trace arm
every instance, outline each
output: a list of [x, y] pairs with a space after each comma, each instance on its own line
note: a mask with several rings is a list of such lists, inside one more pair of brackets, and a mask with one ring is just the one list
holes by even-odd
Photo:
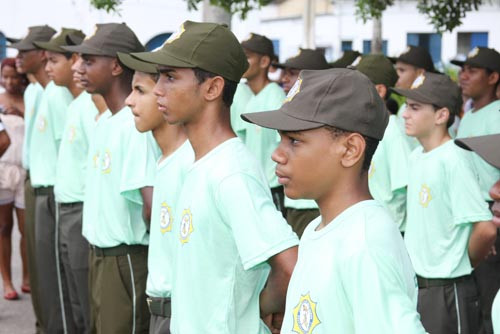
[[0, 121], [0, 156], [2, 156], [8, 148], [10, 145], [10, 139], [7, 133], [3, 128], [3, 125]]
[[260, 294], [260, 310], [262, 318], [270, 314], [280, 312], [284, 312], [286, 299], [286, 294], [290, 278], [296, 263], [298, 247], [294, 246], [283, 251], [271, 257], [268, 261], [271, 267], [271, 270], [265, 287]]
[[147, 227], [148, 232], [149, 230], [151, 215], [152, 197], [153, 191], [153, 187], [151, 186], [147, 186], [140, 189], [141, 194], [143, 201], [143, 208], [142, 215]]
[[497, 234], [497, 229], [494, 224], [490, 221], [482, 221], [474, 224], [472, 232], [469, 241], [468, 248], [468, 252], [471, 264], [473, 267], [477, 267], [478, 264], [486, 258], [496, 240]]

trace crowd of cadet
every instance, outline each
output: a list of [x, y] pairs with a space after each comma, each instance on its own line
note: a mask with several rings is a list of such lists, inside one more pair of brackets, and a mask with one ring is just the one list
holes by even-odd
[[126, 23], [97, 24], [90, 37], [75, 29], [64, 28], [58, 33], [48, 25], [30, 27], [27, 36], [8, 45], [18, 51], [16, 58], [3, 60], [0, 71], [5, 92], [0, 95], [0, 260], [5, 300], [19, 299], [10, 272], [12, 217], [16, 213], [22, 237], [23, 281], [20, 290], [31, 295], [37, 333], [118, 333], [230, 334], [469, 333], [500, 333], [500, 287], [500, 131], [500, 54], [492, 48], [476, 47], [464, 59], [451, 61], [460, 68], [457, 83], [435, 69], [427, 49], [412, 45], [396, 58], [347, 52], [335, 63], [328, 63], [320, 50], [300, 49], [297, 55], [280, 64], [269, 39], [255, 33], [241, 43], [225, 25], [187, 21], [158, 49], [149, 53]]

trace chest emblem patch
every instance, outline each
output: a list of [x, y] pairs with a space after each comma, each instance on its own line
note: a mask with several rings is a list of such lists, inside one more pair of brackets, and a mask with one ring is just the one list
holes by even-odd
[[68, 135], [68, 139], [70, 143], [74, 143], [73, 142], [76, 136], [76, 130], [74, 126], [70, 126], [69, 128]]
[[110, 150], [106, 150], [103, 155], [101, 163], [101, 171], [103, 174], [107, 174], [111, 172], [111, 153], [108, 151]]
[[45, 118], [46, 117], [40, 116], [38, 120], [38, 122], [37, 127], [40, 132], [44, 132], [47, 126], [47, 122]]
[[189, 240], [190, 236], [194, 229], [193, 227], [192, 216], [190, 209], [184, 209], [182, 213], [181, 221], [180, 226], [180, 240], [182, 244], [189, 242]]
[[420, 191], [419, 196], [419, 203], [420, 203], [422, 207], [427, 208], [429, 204], [432, 199], [431, 191], [429, 187], [425, 184], [423, 184]]
[[317, 303], [313, 302], [308, 292], [306, 295], [301, 297], [297, 305], [293, 310], [293, 332], [301, 334], [311, 334], [316, 326], [321, 323], [317, 316], [316, 309]]
[[172, 227], [173, 220], [172, 211], [171, 207], [165, 202], [161, 202], [160, 215], [160, 229], [162, 233], [163, 234], [171, 231]]

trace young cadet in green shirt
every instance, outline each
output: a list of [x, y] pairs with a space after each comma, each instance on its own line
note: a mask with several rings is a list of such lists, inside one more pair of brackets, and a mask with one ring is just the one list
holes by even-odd
[[[457, 65], [462, 66], [460, 77], [462, 93], [470, 97], [473, 102], [473, 109], [466, 113], [461, 120], [458, 130], [457, 138], [463, 138], [500, 133], [500, 102], [497, 98], [496, 93], [497, 88], [500, 84], [500, 54], [493, 49], [479, 47], [472, 49], [465, 61], [451, 61]], [[483, 311], [484, 326], [487, 332], [492, 332], [490, 312], [494, 294], [500, 287], [500, 254], [489, 256], [474, 272], [479, 286]], [[491, 199], [488, 192], [492, 184], [500, 178], [500, 169], [490, 165], [473, 153], [471, 159], [478, 172], [480, 189], [485, 200], [491, 203]], [[495, 248], [500, 250], [500, 238], [497, 237]]]
[[147, 248], [149, 236], [147, 229], [148, 225], [153, 181], [155, 172], [155, 163], [158, 148], [150, 133], [141, 133], [136, 130], [132, 110], [124, 103], [131, 90], [133, 71], [121, 65], [117, 57], [117, 52], [125, 52], [144, 51], [143, 47], [133, 32], [125, 23], [97, 24], [95, 32], [80, 45], [63, 47], [68, 51], [80, 53], [84, 61], [77, 70], [82, 77], [81, 81], [88, 93], [98, 93], [102, 95], [111, 113], [99, 117], [89, 149], [86, 176], [82, 233], [91, 245], [89, 267], [91, 333], [126, 333], [130, 332], [143, 333], [149, 330], [149, 317], [145, 293], [147, 273]]
[[36, 46], [45, 50], [48, 60], [46, 68], [49, 75], [56, 85], [66, 87], [74, 98], [67, 108], [65, 125], [61, 139], [56, 167], [56, 178], [54, 188], [55, 200], [57, 204], [56, 229], [58, 244], [56, 251], [57, 267], [61, 269], [58, 276], [61, 285], [65, 283], [69, 305], [65, 306], [71, 308], [71, 313], [65, 316], [68, 331], [75, 331], [79, 333], [89, 333], [90, 315], [88, 299], [88, 243], [82, 235], [82, 218], [85, 174], [88, 150], [88, 142], [92, 136], [97, 110], [90, 97], [73, 77], [72, 68], [79, 58], [78, 54], [69, 52], [60, 47], [67, 45], [69, 40], [73, 44], [80, 44], [85, 36], [80, 30], [62, 28], [61, 32], [48, 42], [35, 42]]
[[162, 113], [158, 110], [157, 97], [154, 92], [158, 75], [156, 67], [152, 63], [143, 62], [126, 54], [118, 53], [120, 61], [126, 66], [135, 71], [132, 83], [132, 91], [125, 101], [131, 109], [135, 117], [136, 126], [139, 132], [151, 131], [162, 152], [162, 156], [158, 158], [151, 213], [150, 236], [148, 254], [148, 274], [146, 290], [151, 317], [149, 330], [150, 334], [170, 334], [172, 271], [172, 251], [173, 243], [178, 240], [172, 235], [172, 227], [175, 222], [174, 214], [179, 193], [187, 170], [194, 160], [194, 152], [181, 125], [171, 125], [165, 121]]
[[57, 32], [52, 28], [46, 25], [44, 26], [36, 26], [30, 27], [27, 36], [17, 43], [13, 43], [9, 47], [16, 48], [18, 52], [16, 59], [16, 67], [19, 72], [33, 75], [37, 82], [31, 83], [26, 89], [24, 94], [25, 110], [24, 116], [25, 126], [25, 132], [23, 146], [23, 166], [27, 171], [27, 177], [25, 183], [25, 225], [26, 247], [28, 262], [28, 268], [30, 284], [23, 290], [31, 292], [31, 299], [36, 319], [36, 325], [39, 330], [43, 327], [41, 312], [36, 265], [35, 234], [35, 197], [34, 192], [29, 175], [29, 160], [31, 139], [31, 135], [34, 130], [34, 120], [36, 118], [44, 88], [50, 80], [45, 70], [46, 57], [44, 51], [36, 48], [32, 41], [48, 41]]
[[[296, 81], [301, 70], [321, 70], [330, 68], [323, 54], [320, 50], [306, 49], [299, 48], [298, 54], [288, 59], [283, 64], [276, 64], [277, 67], [283, 69], [283, 74], [281, 80], [285, 94], [288, 94]], [[318, 207], [315, 201], [306, 199], [297, 199], [293, 200], [286, 196], [284, 202], [286, 212], [285, 215], [287, 221], [298, 236], [301, 237], [306, 226], [319, 215]]]
[[[374, 199], [379, 201], [387, 207], [401, 232], [404, 232], [406, 220], [406, 189], [408, 181], [408, 160], [411, 150], [405, 138], [405, 134], [400, 129], [396, 115], [390, 115], [388, 124], [383, 137], [378, 146], [372, 159], [368, 175], [370, 192]], [[361, 57], [360, 62], [354, 67], [359, 71], [367, 76], [373, 83], [380, 97], [386, 102], [390, 94], [389, 88], [393, 86], [399, 78], [390, 60], [382, 55], [367, 55]]]
[[[461, 147], [475, 152], [483, 159], [492, 166], [500, 169], [500, 151], [498, 148], [500, 145], [500, 134], [495, 134], [489, 135], [468, 138], [456, 139], [455, 143]], [[498, 227], [500, 227], [500, 178], [493, 184], [489, 190], [489, 194], [493, 201], [491, 208], [493, 215], [492, 222]], [[492, 326], [489, 331], [492, 333], [500, 333], [500, 292], [498, 291], [494, 294], [496, 294], [491, 311]]]
[[169, 123], [183, 125], [195, 154], [195, 161], [187, 171], [174, 214], [174, 222], [171, 233], [175, 239], [172, 287], [172, 316], [170, 329], [173, 334], [226, 333], [270, 333], [260, 317], [269, 320], [273, 313], [283, 311], [285, 293], [291, 271], [295, 263], [297, 238], [273, 203], [266, 178], [259, 163], [232, 130], [230, 122], [230, 106], [239, 80], [249, 66], [240, 43], [227, 27], [217, 24], [186, 21], [178, 32], [172, 35], [160, 50], [152, 53], [132, 54], [140, 59], [158, 64], [160, 76], [155, 89], [160, 109]]
[[320, 71], [302, 71], [295, 85], [290, 91], [286, 101], [279, 110], [241, 115], [245, 120], [280, 131], [281, 143], [272, 155], [277, 164], [276, 171], [288, 197], [315, 199], [322, 215], [307, 225], [299, 245], [299, 257], [287, 290], [286, 309], [281, 332], [326, 334], [339, 333], [425, 333], [416, 311], [417, 291], [414, 272], [399, 231], [387, 210], [370, 196], [368, 185], [368, 170], [372, 156], [387, 127], [389, 115], [372, 82], [358, 71], [351, 69], [332, 69]]
[[496, 238], [496, 229], [491, 221], [491, 214], [481, 195], [477, 179], [477, 173], [472, 164], [470, 154], [454, 145], [448, 131], [460, 109], [462, 102], [458, 86], [446, 75], [426, 73], [417, 78], [409, 90], [395, 89], [397, 93], [407, 97], [407, 108], [403, 114], [407, 134], [416, 137], [422, 146], [412, 152], [409, 159], [409, 169], [407, 207], [407, 222], [405, 234], [405, 242], [417, 275], [419, 288], [418, 307], [424, 326], [429, 333], [478, 333], [480, 324], [480, 305], [476, 283], [471, 274], [473, 270], [488, 254]]
[[267, 37], [253, 33], [252, 32], [249, 38], [241, 42], [241, 43], [249, 64], [248, 70], [242, 75], [248, 82], [239, 84], [237, 91], [234, 97], [234, 103], [231, 107], [231, 119], [233, 130], [242, 140], [248, 148], [257, 158], [261, 164], [269, 184], [274, 202], [279, 210], [284, 212], [284, 197], [283, 188], [278, 184], [276, 176], [274, 172], [275, 164], [270, 158], [271, 153], [277, 145], [279, 138], [276, 132], [272, 130], [266, 129], [241, 121], [239, 116], [243, 113], [250, 112], [254, 112], [271, 109], [279, 107], [285, 98], [283, 90], [278, 84], [269, 80], [268, 73], [274, 54], [273, 44]]

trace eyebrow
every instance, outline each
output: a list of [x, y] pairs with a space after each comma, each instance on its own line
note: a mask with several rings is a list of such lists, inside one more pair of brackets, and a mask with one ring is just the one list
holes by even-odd
[[302, 131], [283, 131], [279, 130], [278, 132], [281, 134], [288, 135], [296, 136], [299, 137], [303, 137], [303, 135]]
[[164, 73], [169, 73], [176, 72], [175, 68], [168, 67], [158, 66], [158, 72], [163, 74]]

